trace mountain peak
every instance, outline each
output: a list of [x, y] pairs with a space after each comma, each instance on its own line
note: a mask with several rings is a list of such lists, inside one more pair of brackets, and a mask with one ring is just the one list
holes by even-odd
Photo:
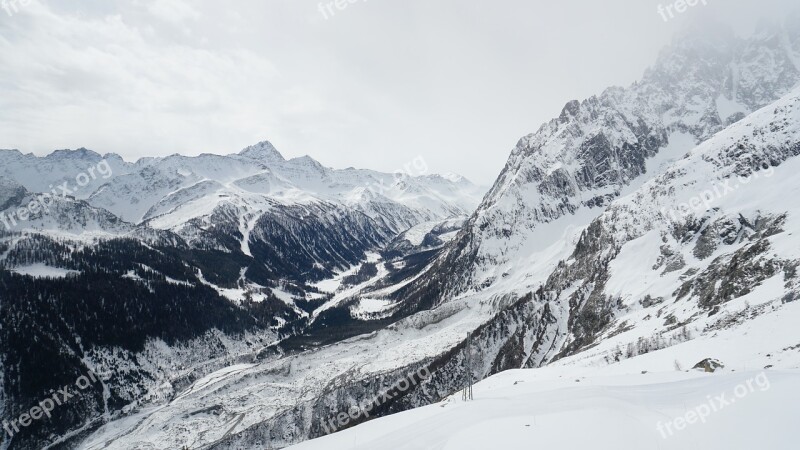
[[281, 154], [269, 141], [263, 141], [248, 147], [239, 152], [239, 155], [248, 158], [268, 162], [281, 162], [286, 160], [284, 158]]
[[101, 155], [91, 150], [82, 147], [74, 150], [67, 149], [55, 150], [44, 158], [51, 159], [84, 159], [82, 158], [100, 159]]
[[422, 177], [424, 178], [438, 180], [447, 182], [455, 184], [473, 184], [463, 176], [452, 172], [446, 172], [439, 174], [433, 174]]
[[446, 172], [442, 174], [441, 173], [441, 177], [449, 181], [454, 183], [458, 183], [468, 181], [464, 176], [451, 172]]

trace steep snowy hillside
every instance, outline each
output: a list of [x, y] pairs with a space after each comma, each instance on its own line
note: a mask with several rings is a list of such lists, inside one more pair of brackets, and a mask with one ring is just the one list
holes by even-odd
[[209, 155], [190, 157], [175, 155], [164, 158], [145, 159], [136, 163], [133, 173], [109, 180], [108, 185], [91, 196], [92, 204], [109, 210], [126, 220], [136, 223], [144, 221], [157, 228], [179, 229], [193, 219], [201, 219], [213, 214], [217, 208], [233, 205], [242, 210], [241, 219], [258, 212], [267, 201], [284, 204], [324, 202], [341, 204], [364, 213], [375, 220], [385, 220], [391, 231], [397, 233], [423, 220], [432, 220], [470, 213], [480, 200], [484, 191], [461, 177], [453, 180], [425, 174], [428, 169], [423, 159], [419, 158], [394, 174], [355, 169], [333, 170], [308, 157], [287, 160], [268, 142], [262, 142], [237, 154], [225, 156]]
[[763, 313], [762, 303], [774, 300], [789, 303], [800, 297], [800, 281], [797, 276], [800, 247], [794, 238], [799, 227], [797, 195], [800, 187], [792, 175], [800, 166], [800, 90], [796, 88], [790, 95], [748, 117], [713, 137], [635, 192], [615, 202], [581, 234], [570, 257], [560, 262], [534, 296], [549, 307], [552, 320], [544, 324], [527, 364], [536, 365], [586, 348], [599, 341], [640, 338], [653, 339], [657, 333], [675, 330], [719, 313], [720, 306], [745, 296], [756, 309], [745, 314]]
[[[16, 150], [0, 150], [0, 178], [14, 180], [32, 192], [41, 193], [50, 193], [54, 192], [61, 196], [64, 192], [60, 187], [65, 183], [69, 190], [68, 195], [82, 199], [86, 199], [101, 186], [107, 182], [112, 175], [120, 176], [129, 173], [132, 169], [131, 164], [125, 162], [118, 155], [110, 154], [103, 156], [85, 148], [75, 150], [57, 150], [44, 157], [38, 157], [32, 154], [23, 154]], [[80, 175], [85, 177], [86, 183], [77, 190], [76, 178]]]
[[[587, 448], [607, 450], [627, 449], [646, 450], [683, 450], [689, 448], [748, 450], [755, 448], [790, 450], [797, 448], [793, 417], [800, 415], [800, 371], [753, 371], [707, 375], [699, 373], [658, 373], [600, 376], [588, 370], [578, 377], [569, 371], [563, 376], [549, 370], [536, 371], [516, 370], [502, 373], [476, 385], [474, 389], [475, 401], [463, 403], [459, 395], [440, 403], [372, 421], [327, 437], [290, 447], [294, 450], [368, 450], [379, 448], [398, 450], [528, 450], [534, 441], [537, 447], [570, 449]], [[580, 424], [581, 432], [575, 433], [576, 424]]]
[[[109, 238], [134, 232], [136, 227], [121, 220], [104, 209], [95, 208], [83, 200], [79, 200], [71, 196], [67, 197], [49, 194], [45, 196], [30, 192], [21, 185], [11, 180], [0, 178], [0, 230], [7, 232], [51, 232], [52, 234], [77, 235]], [[19, 209], [27, 211], [24, 215], [20, 215]], [[36, 205], [32, 209], [29, 205]]]
[[[610, 88], [597, 97], [567, 103], [559, 117], [545, 124], [535, 133], [521, 139], [497, 181], [458, 237], [446, 249], [426, 276], [399, 292], [396, 298], [419, 303], [410, 305], [411, 310], [440, 302], [464, 292], [478, 291], [528, 269], [513, 262], [516, 258], [540, 251], [562, 236], [565, 228], [586, 225], [615, 199], [632, 191], [664, 167], [727, 126], [784, 95], [800, 81], [800, 66], [796, 65], [800, 51], [800, 25], [797, 18], [783, 26], [764, 27], [752, 38], [740, 39], [727, 30], [691, 30], [675, 38], [673, 45], [662, 52], [655, 66], [648, 70], [642, 80], [627, 88]], [[563, 216], [570, 219], [553, 224]]]

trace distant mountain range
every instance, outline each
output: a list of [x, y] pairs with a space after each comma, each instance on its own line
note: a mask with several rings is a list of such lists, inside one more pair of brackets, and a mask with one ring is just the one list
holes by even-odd
[[[51, 433], [77, 428], [101, 411], [101, 422], [132, 403], [169, 394], [143, 394], [181, 379], [192, 380], [237, 358], [251, 358], [283, 339], [300, 334], [311, 324], [312, 313], [335, 294], [313, 284], [355, 269], [407, 229], [435, 228], [441, 221], [459, 226], [479, 202], [485, 190], [459, 176], [430, 174], [422, 156], [392, 174], [356, 169], [332, 170], [307, 157], [287, 160], [267, 141], [234, 154], [145, 158], [131, 164], [115, 154], [102, 155], [85, 149], [56, 151], [42, 158], [12, 150], [0, 151], [0, 278], [5, 286], [1, 317], [4, 380], [28, 380], [3, 383], [5, 411], [15, 412], [74, 374], [89, 370], [109, 374], [102, 389], [73, 406], [55, 412], [54, 419], [20, 431], [12, 442], [49, 442]], [[56, 363], [55, 377], [44, 377]]]

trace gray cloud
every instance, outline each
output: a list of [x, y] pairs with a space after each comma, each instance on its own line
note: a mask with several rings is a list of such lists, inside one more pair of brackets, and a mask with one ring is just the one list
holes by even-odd
[[309, 154], [332, 167], [366, 167], [390, 171], [422, 154], [434, 171], [455, 171], [484, 184], [492, 183], [517, 139], [558, 113], [567, 100], [590, 96], [610, 85], [626, 85], [637, 79], [678, 28], [693, 20], [719, 19], [730, 23], [746, 35], [759, 17], [783, 14], [795, 2], [780, 0], [710, 0], [664, 22], [656, 7], [667, 0], [578, 0], [567, 2], [518, 0], [356, 0], [331, 15], [328, 0], [244, 0], [224, 2], [206, 0], [62, 1], [33, 0], [23, 7], [20, 0], [11, 15], [0, 9], [0, 146], [43, 154], [58, 148], [86, 146], [100, 152], [117, 152], [128, 158], [175, 153], [230, 152], [267, 138], [289, 157]]

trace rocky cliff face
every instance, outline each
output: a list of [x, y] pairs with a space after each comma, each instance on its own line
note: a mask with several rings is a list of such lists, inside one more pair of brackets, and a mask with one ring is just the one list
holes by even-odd
[[466, 292], [475, 292], [497, 283], [514, 270], [511, 263], [517, 258], [548, 245], [561, 236], [560, 232], [544, 226], [567, 216], [575, 220], [562, 222], [562, 227], [581, 226], [604, 211], [613, 200], [634, 189], [665, 166], [724, 128], [785, 95], [800, 79], [800, 27], [792, 21], [782, 26], [764, 27], [752, 38], [738, 39], [729, 31], [690, 30], [675, 38], [674, 44], [662, 52], [656, 64], [646, 72], [642, 80], [627, 88], [611, 88], [598, 96], [568, 103], [558, 117], [545, 124], [536, 132], [521, 139], [496, 182], [463, 231], [449, 246], [428, 274], [400, 293], [397, 298], [418, 298], [424, 307]]

